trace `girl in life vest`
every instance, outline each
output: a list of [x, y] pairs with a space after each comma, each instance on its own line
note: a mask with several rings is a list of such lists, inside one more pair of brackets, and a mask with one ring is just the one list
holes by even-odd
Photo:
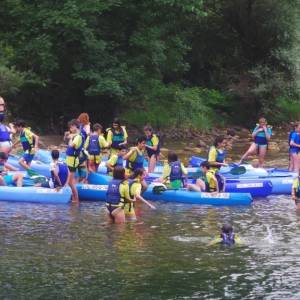
[[184, 187], [185, 185], [187, 174], [187, 170], [178, 158], [177, 154], [173, 151], [169, 151], [168, 156], [168, 162], [164, 164], [162, 178], [160, 178], [156, 181], [166, 184], [169, 188], [175, 189], [178, 189]]
[[160, 143], [159, 139], [156, 134], [153, 133], [153, 130], [151, 126], [146, 126], [144, 127], [144, 131], [146, 138], [146, 149], [149, 160], [148, 163], [148, 173], [150, 173], [154, 172], [155, 166], [160, 154]]
[[131, 177], [129, 181], [130, 193], [131, 199], [132, 197], [135, 201], [131, 202], [125, 203], [125, 209], [124, 209], [126, 217], [132, 220], [136, 220], [135, 207], [136, 201], [137, 201], [142, 202], [149, 206], [152, 210], [157, 208], [142, 197], [142, 193], [148, 188], [142, 184], [146, 181], [145, 180], [146, 173], [144, 169], [136, 169]]
[[292, 162], [292, 164], [291, 162], [293, 168], [292, 171], [299, 173], [300, 167], [300, 123], [298, 123], [295, 128], [295, 132], [292, 133], [290, 139], [290, 154]]
[[293, 171], [294, 170], [294, 166], [293, 162], [292, 153], [294, 152], [293, 150], [293, 146], [290, 145], [291, 140], [293, 135], [296, 131], [296, 128], [298, 124], [292, 123], [292, 129], [289, 133], [288, 137], [289, 153], [289, 171]]
[[261, 118], [260, 117], [259, 122], [252, 132], [253, 143], [251, 144], [249, 148], [242, 157], [240, 163], [241, 163], [250, 155], [254, 155], [252, 154], [258, 153], [259, 165], [259, 167], [263, 167], [264, 163], [265, 155], [266, 157], [268, 143], [271, 138], [272, 134], [272, 130], [271, 127], [267, 126], [267, 122], [265, 118]]
[[97, 172], [99, 165], [101, 162], [102, 154], [102, 150], [108, 147], [108, 144], [102, 134], [102, 127], [100, 124], [96, 123], [93, 126], [93, 131], [90, 136], [87, 137], [84, 147], [88, 154], [88, 166], [89, 172]]
[[222, 136], [217, 136], [215, 140], [214, 144], [210, 149], [208, 155], [208, 161], [210, 166], [210, 170], [214, 172], [215, 172], [215, 176], [218, 181], [219, 191], [221, 192], [224, 190], [225, 186], [225, 182], [224, 178], [219, 172], [220, 168], [223, 166], [227, 166], [225, 159], [226, 157], [226, 150], [225, 152], [226, 144], [226, 139]]
[[119, 119], [115, 118], [113, 121], [112, 126], [112, 128], [108, 128], [107, 131], [107, 139], [108, 145], [111, 149], [111, 154], [116, 154], [118, 151], [118, 147], [121, 145], [126, 145], [127, 143], [128, 135], [125, 126], [121, 126], [121, 123]]
[[84, 112], [79, 115], [77, 120], [79, 121], [80, 125], [80, 133], [82, 136], [84, 141], [86, 141], [87, 137], [89, 136], [91, 131], [91, 127], [89, 119], [89, 115], [86, 113]]
[[109, 183], [107, 192], [106, 197], [106, 204], [108, 220], [109, 223], [125, 223], [125, 215], [124, 211], [125, 203], [129, 203], [135, 200], [131, 198], [130, 194], [128, 182], [125, 177], [125, 169], [119, 166], [114, 168], [113, 174], [113, 178]]
[[297, 177], [296, 179], [295, 177], [292, 187], [291, 196], [292, 194], [292, 200], [294, 200], [296, 205], [297, 209], [300, 209], [300, 176]]
[[207, 162], [209, 161], [205, 161], [201, 163], [200, 167], [203, 174], [202, 178], [197, 179], [196, 184], [188, 184], [187, 187], [190, 190], [192, 190], [200, 192], [219, 192], [219, 188], [218, 181], [215, 175], [215, 171], [210, 170], [210, 164]]

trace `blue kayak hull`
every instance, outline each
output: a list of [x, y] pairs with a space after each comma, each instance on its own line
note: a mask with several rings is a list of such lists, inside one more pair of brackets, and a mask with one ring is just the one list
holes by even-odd
[[[162, 193], [158, 195], [153, 193], [152, 190], [153, 186], [150, 186], [147, 190], [143, 195], [144, 199], [155, 201], [174, 202], [192, 204], [219, 205], [223, 206], [232, 205], [250, 205], [252, 201], [252, 196], [248, 193], [200, 193], [187, 191], [182, 189], [180, 190], [169, 190]], [[107, 185], [78, 184], [77, 183], [77, 188], [80, 200], [99, 201], [105, 201], [107, 188]]]
[[38, 203], [57, 204], [63, 204], [71, 202], [71, 189], [68, 187], [62, 189], [58, 191], [54, 189], [43, 188], [39, 187], [20, 187], [0, 186], [0, 201], [24, 202]]

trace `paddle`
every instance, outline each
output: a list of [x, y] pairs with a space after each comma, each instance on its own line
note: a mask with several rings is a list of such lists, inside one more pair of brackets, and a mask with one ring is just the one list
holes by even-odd
[[139, 200], [143, 202], [147, 205], [152, 209], [156, 209], [156, 207], [142, 197], [139, 197]]
[[240, 175], [245, 174], [247, 170], [246, 169], [244, 166], [237, 166], [239, 167], [235, 167], [231, 169], [228, 173], [232, 174], [233, 175]]

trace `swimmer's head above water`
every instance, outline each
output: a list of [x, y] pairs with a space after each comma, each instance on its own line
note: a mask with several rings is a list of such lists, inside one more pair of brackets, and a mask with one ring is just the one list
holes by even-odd
[[224, 224], [221, 229], [221, 232], [220, 236], [222, 240], [221, 243], [225, 245], [231, 245], [235, 244], [235, 235], [233, 229], [233, 227], [229, 224]]

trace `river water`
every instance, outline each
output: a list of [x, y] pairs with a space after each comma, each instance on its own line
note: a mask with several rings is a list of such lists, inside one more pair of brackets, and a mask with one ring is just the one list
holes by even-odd
[[[216, 207], [158, 203], [155, 211], [143, 206], [138, 208], [138, 222], [121, 225], [106, 225], [104, 204], [97, 202], [83, 202], [78, 205], [41, 205], [25, 203], [0, 202], [0, 299], [284, 299], [300, 299], [300, 288], [298, 282], [300, 278], [300, 215], [296, 212], [294, 204], [288, 196], [271, 196], [266, 199], [256, 199], [251, 207]], [[223, 223], [231, 223], [245, 244], [231, 248], [207, 245], [218, 233]]]

